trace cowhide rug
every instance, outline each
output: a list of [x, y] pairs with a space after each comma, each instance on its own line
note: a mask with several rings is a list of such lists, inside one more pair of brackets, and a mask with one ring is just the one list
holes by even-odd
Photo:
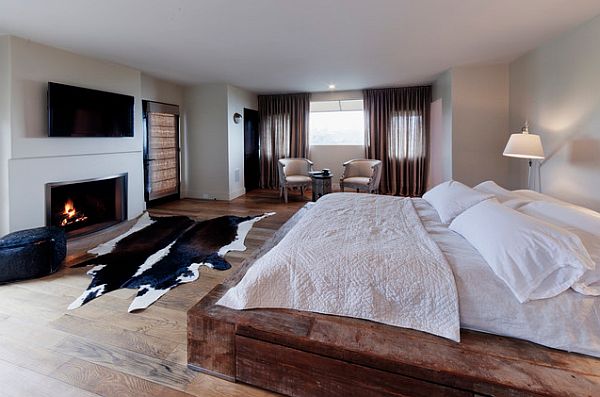
[[139, 289], [129, 308], [129, 312], [146, 308], [170, 290], [180, 284], [195, 281], [199, 276], [199, 266], [205, 266], [219, 270], [228, 270], [231, 266], [223, 257], [229, 251], [245, 251], [244, 240], [254, 223], [275, 213], [268, 213], [258, 216], [239, 217], [235, 216], [224, 216], [200, 222], [196, 222], [186, 216], [160, 217], [150, 217], [146, 212], [128, 232], [89, 251], [97, 256], [77, 266], [97, 265], [87, 273], [93, 277], [91, 283], [83, 294], [70, 305], [68, 309], [74, 309], [108, 292], [122, 288]]

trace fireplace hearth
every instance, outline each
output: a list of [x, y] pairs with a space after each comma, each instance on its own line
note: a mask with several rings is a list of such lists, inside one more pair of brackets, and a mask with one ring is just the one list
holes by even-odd
[[68, 238], [79, 236], [100, 230], [121, 222], [127, 219], [127, 173], [115, 176], [102, 178], [74, 181], [51, 183], [46, 184], [46, 224], [63, 228], [66, 232]]

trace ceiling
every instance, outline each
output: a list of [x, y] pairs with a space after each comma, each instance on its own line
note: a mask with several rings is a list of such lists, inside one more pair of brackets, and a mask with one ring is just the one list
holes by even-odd
[[326, 91], [328, 84], [335, 84], [338, 90], [428, 83], [448, 67], [472, 64], [508, 62], [556, 35], [600, 14], [600, 0], [254, 0], [0, 0], [0, 31], [78, 53], [127, 65], [156, 76], [184, 84], [213, 83], [229, 83], [257, 92]]

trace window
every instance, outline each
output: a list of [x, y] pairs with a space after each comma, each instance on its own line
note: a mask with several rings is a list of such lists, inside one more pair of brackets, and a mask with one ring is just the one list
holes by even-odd
[[388, 154], [390, 158], [403, 159], [409, 159], [413, 160], [426, 157], [423, 150], [424, 144], [422, 136], [423, 124], [423, 120], [422, 115], [415, 111], [400, 111], [391, 113], [390, 127], [391, 131], [397, 131], [399, 134], [398, 146], [388, 146]]
[[310, 107], [309, 130], [309, 139], [310, 145], [364, 145], [364, 125], [363, 100], [340, 100], [338, 101], [323, 101], [311, 102]]

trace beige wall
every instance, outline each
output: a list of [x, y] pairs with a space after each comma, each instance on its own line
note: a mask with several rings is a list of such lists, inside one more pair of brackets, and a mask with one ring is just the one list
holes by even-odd
[[[182, 88], [176, 85], [143, 75], [138, 71], [125, 66], [99, 60], [43, 45], [16, 37], [1, 36], [0, 43], [0, 161], [2, 166], [0, 176], [0, 234], [20, 229], [45, 225], [45, 184], [50, 182], [69, 181], [110, 176], [126, 172], [128, 176], [128, 215], [130, 219], [139, 215], [145, 208], [144, 197], [142, 153], [143, 148], [142, 99], [182, 103]], [[134, 97], [134, 138], [60, 138], [47, 136], [47, 107], [46, 94], [48, 81], [130, 95]]]
[[237, 112], [244, 116], [244, 108], [257, 110], [257, 95], [237, 87], [228, 85], [228, 112], [227, 116], [228, 124], [228, 157], [229, 179], [229, 200], [245, 194], [244, 175], [244, 121], [242, 120], [239, 124], [235, 124], [233, 118], [233, 114]]
[[8, 162], [10, 157], [11, 149], [10, 116], [10, 41], [8, 36], [0, 36], [0, 237], [9, 232], [9, 189], [8, 182], [9, 178], [8, 169]]
[[[440, 182], [452, 179], [452, 117], [453, 113], [452, 104], [452, 78], [451, 71], [449, 70], [439, 76], [434, 82], [432, 86], [432, 99], [434, 103], [439, 101], [437, 106], [441, 106], [441, 120], [432, 138], [438, 141], [430, 144], [435, 147], [435, 151], [431, 152], [430, 165], [435, 175], [439, 176]], [[434, 180], [430, 180], [429, 187], [435, 186]], [[435, 117], [439, 117], [438, 113]]]
[[509, 83], [508, 64], [499, 65], [459, 67], [452, 69], [452, 106], [453, 110], [452, 121], [452, 174], [454, 179], [468, 185], [473, 186], [483, 181], [491, 179], [504, 186], [508, 181], [508, 159], [502, 156], [508, 135]]
[[[583, 25], [564, 34], [514, 61], [510, 66], [510, 131], [518, 131], [526, 119], [530, 124], [530, 131], [541, 135], [546, 155], [541, 167], [542, 192], [595, 209], [600, 211], [600, 17], [596, 17]], [[511, 164], [512, 177], [511, 187], [526, 187], [527, 169], [524, 161], [513, 160]]]
[[144, 73], [141, 73], [141, 95], [143, 100], [147, 100], [169, 104], [182, 106], [183, 104], [184, 89], [181, 85], [159, 79]]
[[472, 186], [489, 179], [495, 180], [500, 184], [507, 184], [509, 169], [508, 160], [501, 155], [506, 143], [508, 129], [509, 87], [508, 64], [497, 65], [456, 67], [443, 73], [433, 84], [433, 102], [441, 101], [441, 125], [431, 138], [438, 141], [432, 143], [431, 161], [432, 173], [440, 180], [453, 179]]
[[[122, 152], [141, 152], [142, 144], [142, 133], [141, 122], [142, 116], [140, 71], [112, 63], [101, 61], [15, 37], [11, 37], [12, 71], [11, 109], [12, 151], [12, 158], [24, 158]], [[56, 82], [135, 96], [134, 119], [135, 136], [131, 138], [48, 138], [47, 130], [46, 91], [48, 81]]]
[[184, 140], [186, 135], [185, 126], [185, 113], [183, 112], [184, 98], [184, 87], [178, 84], [170, 82], [142, 73], [141, 76], [141, 95], [143, 100], [158, 102], [173, 105], [178, 105], [180, 109], [180, 153], [180, 191], [182, 197], [186, 188], [184, 174], [184, 170], [187, 160], [185, 156]]
[[207, 199], [229, 200], [245, 193], [243, 177], [244, 147], [243, 123], [237, 124], [233, 123], [233, 113], [237, 111], [243, 115], [243, 107], [256, 109], [256, 95], [236, 87], [225, 84], [205, 84], [184, 89], [186, 135], [184, 140], [186, 156], [185, 181], [186, 188], [184, 193], [187, 197]]
[[444, 163], [444, 158], [446, 153], [451, 151], [444, 148], [445, 135], [444, 137], [443, 118], [443, 101], [441, 97], [431, 103], [430, 116], [429, 158], [427, 186], [427, 190], [449, 179], [444, 174], [445, 170]]
[[[131, 219], [144, 211], [142, 152], [141, 75], [139, 71], [113, 63], [101, 61], [14, 37], [10, 37], [10, 130], [11, 148], [8, 162], [9, 214], [9, 231], [45, 225], [45, 184], [50, 182], [69, 181], [110, 176], [124, 172], [128, 173], [128, 214]], [[134, 138], [60, 138], [47, 136], [47, 108], [46, 93], [49, 80], [83, 87], [131, 95], [135, 98], [134, 117]]]
[[186, 88], [184, 92], [186, 133], [184, 144], [186, 155], [185, 174], [185, 187], [184, 196], [194, 198], [227, 200], [229, 195], [228, 159], [227, 84], [205, 84]]

